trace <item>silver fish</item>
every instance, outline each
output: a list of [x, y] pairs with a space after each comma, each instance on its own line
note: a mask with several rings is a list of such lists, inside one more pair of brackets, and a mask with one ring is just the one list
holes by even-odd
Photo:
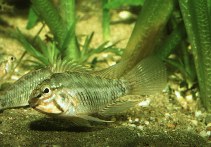
[[136, 97], [139, 95], [148, 95], [153, 94], [163, 89], [166, 83], [166, 71], [165, 67], [162, 62], [155, 58], [147, 58], [142, 60], [139, 64], [126, 74], [119, 78], [107, 77], [103, 72], [101, 77], [100, 74], [74, 72], [70, 72], [59, 73], [53, 74], [50, 78], [45, 80], [35, 88], [30, 96], [29, 105], [36, 110], [47, 115], [56, 116], [64, 118], [79, 118], [90, 121], [108, 122], [95, 117], [96, 114], [105, 116], [110, 115], [121, 113], [138, 103], [138, 101], [134, 99], [130, 100], [126, 99], [129, 97]]
[[28, 102], [29, 96], [32, 91], [40, 82], [49, 77], [53, 73], [47, 68], [43, 69], [41, 69], [30, 72], [27, 74], [23, 76], [13, 84], [6, 90], [0, 93], [0, 110], [17, 107], [26, 106], [28, 105]]

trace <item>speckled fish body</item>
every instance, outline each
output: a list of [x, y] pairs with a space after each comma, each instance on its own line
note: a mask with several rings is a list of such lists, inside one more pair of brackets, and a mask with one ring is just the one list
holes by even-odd
[[118, 113], [129, 108], [138, 102], [136, 101], [123, 100], [124, 97], [131, 96], [148, 94], [152, 94], [162, 89], [166, 82], [166, 73], [165, 68], [162, 63], [155, 60], [149, 59], [145, 59], [139, 63], [136, 67], [129, 72], [123, 76], [119, 78], [115, 78], [97, 75], [89, 73], [71, 72], [58, 73], [54, 74], [48, 79], [45, 80], [35, 88], [30, 96], [29, 105], [40, 112], [50, 115], [56, 115], [62, 117], [77, 117], [89, 120], [100, 121], [99, 119], [92, 116], [93, 114], [108, 115]]
[[[60, 99], [66, 101], [65, 104], [70, 106], [62, 106], [72, 108], [74, 107], [75, 110], [71, 110], [80, 114], [91, 113], [96, 113], [103, 108], [110, 102], [115, 100], [118, 97], [125, 96], [128, 92], [128, 90], [123, 80], [106, 79], [98, 76], [94, 76], [90, 74], [71, 72], [68, 72], [64, 73], [58, 73], [53, 75], [50, 80], [45, 80], [46, 86], [44, 83], [42, 90], [47, 90], [49, 84], [51, 89], [52, 95], [52, 99], [57, 98], [55, 97], [60, 97]], [[65, 111], [61, 106], [62, 111]], [[35, 89], [34, 94], [36, 94], [36, 90]], [[40, 92], [38, 90], [38, 96]], [[54, 103], [59, 103], [59, 101], [57, 102]], [[36, 105], [36, 103], [33, 104]]]
[[45, 79], [49, 78], [52, 73], [49, 69], [50, 68], [43, 68], [45, 69], [41, 69], [30, 72], [22, 77], [9, 87], [10, 88], [6, 90], [1, 92], [0, 95], [0, 110], [6, 109], [9, 108], [19, 107], [28, 105], [28, 102], [29, 96], [33, 89], [41, 82]]

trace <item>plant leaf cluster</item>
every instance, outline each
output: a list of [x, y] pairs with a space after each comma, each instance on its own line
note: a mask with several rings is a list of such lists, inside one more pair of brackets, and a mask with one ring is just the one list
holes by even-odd
[[[75, 34], [75, 12], [74, 0], [68, 1], [66, 0], [61, 2], [59, 9], [55, 9], [56, 5], [55, 7], [50, 1], [45, 0], [41, 2], [36, 1], [32, 1], [32, 6], [29, 12], [28, 21], [26, 28], [29, 29], [33, 28], [37, 23], [40, 19], [43, 23], [49, 27], [53, 35], [52, 41], [44, 41], [40, 39], [39, 34], [35, 35], [33, 41], [31, 41], [17, 29], [16, 35], [17, 39], [22, 43], [26, 51], [38, 60], [32, 62], [37, 65], [44, 66], [52, 64], [58, 58], [77, 61], [80, 65], [86, 62], [90, 56], [94, 54], [98, 54], [102, 52], [112, 52], [116, 54], [121, 54], [121, 50], [114, 48], [114, 44], [110, 45], [106, 42], [102, 43], [99, 47], [93, 48], [89, 47], [94, 34], [88, 35], [84, 44], [83, 45], [79, 45], [77, 38]], [[44, 5], [48, 8], [45, 10]], [[73, 11], [74, 13], [69, 14]], [[60, 11], [62, 11], [60, 16]], [[66, 20], [69, 19], [69, 21]]]

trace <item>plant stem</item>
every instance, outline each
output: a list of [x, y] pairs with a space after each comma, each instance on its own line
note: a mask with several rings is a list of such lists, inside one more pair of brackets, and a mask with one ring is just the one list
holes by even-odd
[[104, 7], [108, 2], [108, 0], [103, 0], [102, 3], [102, 8], [103, 12], [102, 23], [103, 33], [103, 37], [104, 41], [108, 41], [110, 37], [110, 16], [109, 9]]
[[162, 45], [157, 52], [157, 56], [163, 60], [167, 58], [172, 52], [176, 47], [177, 45], [181, 43], [181, 42], [186, 36], [185, 27], [184, 29], [184, 24], [179, 24], [174, 30], [167, 38], [166, 41], [165, 39]]
[[207, 0], [179, 0], [179, 2], [186, 28], [193, 52], [195, 63], [198, 79], [200, 91], [200, 98], [203, 104], [208, 111], [211, 111], [211, 58], [211, 26], [210, 17], [209, 15], [210, 5]]
[[151, 0], [146, 0], [143, 6], [143, 8], [139, 15], [131, 36], [128, 43], [125, 51], [123, 55], [123, 60], [132, 59], [130, 62], [131, 67], [132, 67], [138, 62], [146, 56], [147, 56], [152, 53], [154, 49], [156, 44], [156, 40], [158, 40], [160, 33], [164, 27], [169, 17], [172, 12], [174, 4], [174, 0], [157, 0], [149, 1]]
[[[76, 42], [75, 27], [76, 20], [75, 17], [75, 11], [76, 13], [75, 6], [75, 0], [61, 0], [60, 3], [59, 7], [60, 9], [60, 13], [63, 20], [67, 29], [68, 30], [65, 37], [69, 40], [67, 45], [64, 46], [67, 46], [65, 53], [66, 56], [72, 59], [78, 59], [80, 56], [80, 51], [78, 47]], [[72, 33], [72, 35], [68, 34], [67, 33]]]

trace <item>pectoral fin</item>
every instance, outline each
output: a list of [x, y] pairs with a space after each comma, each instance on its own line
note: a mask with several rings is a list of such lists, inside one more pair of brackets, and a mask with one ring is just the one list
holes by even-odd
[[87, 127], [91, 127], [91, 126], [88, 120], [86, 120], [79, 118], [75, 117], [74, 119], [71, 119], [71, 121], [74, 125], [79, 126]]
[[108, 121], [100, 119], [99, 118], [87, 115], [79, 115], [81, 116], [76, 116], [78, 117], [86, 120], [98, 122], [104, 122], [108, 123], [109, 122], [114, 122], [112, 121]]

